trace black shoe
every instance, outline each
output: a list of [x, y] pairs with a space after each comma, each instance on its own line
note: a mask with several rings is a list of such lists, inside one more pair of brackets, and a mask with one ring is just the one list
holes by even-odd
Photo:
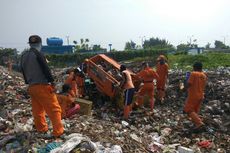
[[206, 130], [206, 126], [205, 125], [201, 125], [201, 126], [193, 129], [193, 133], [200, 133], [208, 131]]

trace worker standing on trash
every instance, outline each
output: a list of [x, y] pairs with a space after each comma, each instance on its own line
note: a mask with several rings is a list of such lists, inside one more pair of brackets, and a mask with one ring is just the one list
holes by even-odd
[[9, 56], [7, 63], [8, 71], [11, 75], [12, 69], [12, 61]]
[[52, 123], [53, 129], [53, 136], [57, 137], [63, 134], [64, 129], [61, 120], [61, 108], [58, 102], [56, 95], [54, 91], [54, 80], [51, 73], [44, 56], [41, 52], [42, 42], [41, 38], [37, 35], [33, 35], [29, 37], [29, 41], [30, 49], [22, 54], [21, 59], [21, 69], [24, 77], [25, 83], [29, 85], [28, 91], [32, 101], [32, 113], [34, 120], [35, 126], [38, 132], [44, 133], [48, 131], [48, 127], [45, 116], [47, 114], [50, 119]]
[[79, 97], [84, 97], [85, 93], [84, 95], [84, 78], [85, 76], [83, 71], [78, 67], [79, 68], [77, 68], [74, 70], [76, 75], [76, 82], [78, 90]]
[[164, 55], [160, 55], [157, 60], [157, 62], [156, 71], [159, 76], [159, 80], [157, 82], [157, 98], [162, 102], [163, 102], [165, 95], [165, 88], [168, 77], [168, 71], [169, 67], [167, 63], [166, 64], [166, 59]]
[[202, 73], [202, 63], [198, 62], [196, 62], [193, 66], [193, 72], [191, 72], [191, 73], [186, 86], [187, 86], [188, 90], [188, 95], [184, 108], [184, 110], [188, 115], [196, 126], [197, 127], [193, 130], [196, 132], [196, 131], [198, 132], [204, 130], [205, 128], [204, 124], [198, 114], [200, 110], [201, 105], [204, 98], [204, 92], [207, 79], [207, 77], [203, 71]]
[[65, 83], [62, 87], [62, 92], [59, 94], [57, 94], [58, 101], [61, 107], [62, 111], [62, 118], [66, 118], [66, 117], [68, 118], [77, 113], [77, 112], [80, 108], [80, 105], [74, 103], [74, 99], [69, 93], [69, 92], [71, 89], [70, 85], [66, 84]]
[[122, 80], [120, 84], [120, 87], [123, 89], [125, 89], [124, 94], [125, 98], [124, 99], [124, 119], [128, 119], [129, 117], [130, 111], [132, 110], [131, 106], [132, 108], [132, 101], [135, 90], [132, 80], [131, 75], [131, 73], [127, 70], [125, 65], [121, 65], [120, 67], [120, 71], [122, 74]]
[[147, 94], [149, 96], [150, 104], [151, 111], [153, 111], [154, 105], [154, 84], [153, 80], [155, 79], [158, 80], [159, 78], [158, 74], [151, 68], [149, 67], [148, 63], [144, 62], [142, 64], [142, 70], [135, 76], [141, 80], [143, 84], [139, 90], [138, 93], [137, 97], [137, 101], [136, 101], [135, 105], [140, 106], [142, 106], [144, 102], [144, 96]]

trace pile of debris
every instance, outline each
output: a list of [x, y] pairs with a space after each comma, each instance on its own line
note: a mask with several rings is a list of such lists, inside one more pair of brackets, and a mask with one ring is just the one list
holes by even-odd
[[[206, 98], [201, 109], [201, 114], [208, 127], [208, 131], [201, 134], [195, 134], [191, 132], [192, 124], [187, 118], [186, 114], [183, 114], [183, 107], [186, 97], [186, 92], [180, 90], [179, 85], [184, 76], [184, 72], [177, 70], [169, 72], [170, 81], [167, 90], [167, 96], [163, 104], [156, 104], [155, 109], [152, 115], [147, 107], [133, 111], [128, 121], [122, 120], [118, 112], [109, 102], [101, 107], [93, 108], [93, 112], [92, 116], [83, 116], [76, 114], [73, 118], [63, 120], [65, 128], [65, 135], [60, 139], [56, 140], [48, 138], [47, 135], [43, 135], [36, 132], [33, 125], [33, 117], [32, 119], [30, 100], [26, 91], [26, 87], [20, 74], [15, 73], [9, 74], [5, 68], [0, 67], [0, 100], [1, 105], [0, 110], [0, 152], [60, 152], [64, 149], [72, 152], [110, 152], [114, 153], [129, 152], [204, 152], [230, 152], [230, 100], [230, 84], [229, 75], [230, 69], [220, 69], [208, 72], [208, 81], [206, 93]], [[61, 69], [56, 69], [54, 73], [61, 78], [64, 71]], [[57, 79], [62, 81], [62, 78]]]

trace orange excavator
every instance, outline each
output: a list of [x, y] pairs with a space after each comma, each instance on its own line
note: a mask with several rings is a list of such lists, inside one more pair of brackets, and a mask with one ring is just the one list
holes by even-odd
[[[114, 60], [103, 54], [98, 54], [91, 58], [85, 60], [84, 64], [86, 68], [86, 76], [92, 81], [95, 86], [96, 90], [103, 96], [108, 98], [112, 101], [117, 103], [118, 107], [123, 107], [123, 94], [122, 90], [118, 87], [122, 77], [120, 73], [120, 64]], [[138, 82], [135, 78], [135, 74], [131, 72], [133, 74], [132, 77], [133, 80], [136, 85], [137, 86], [138, 86]], [[91, 86], [90, 88], [85, 90], [88, 92], [88, 95], [93, 95], [89, 92], [94, 91]]]

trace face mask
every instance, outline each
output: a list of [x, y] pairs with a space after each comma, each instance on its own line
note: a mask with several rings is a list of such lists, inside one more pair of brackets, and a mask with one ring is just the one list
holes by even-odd
[[33, 44], [29, 45], [32, 47], [30, 48], [34, 48], [38, 51], [41, 51], [42, 47], [42, 44], [40, 43], [38, 44]]
[[165, 62], [164, 60], [160, 60], [160, 64], [162, 65], [166, 63]]

